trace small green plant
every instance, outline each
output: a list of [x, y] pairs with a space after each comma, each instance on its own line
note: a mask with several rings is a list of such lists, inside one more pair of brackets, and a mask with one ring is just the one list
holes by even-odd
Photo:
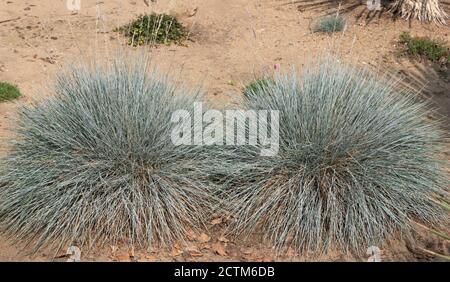
[[400, 36], [400, 42], [406, 46], [407, 51], [410, 55], [424, 57], [432, 61], [439, 61], [443, 59], [450, 63], [450, 52], [449, 48], [445, 46], [444, 42], [440, 42], [427, 38], [413, 37], [407, 32], [402, 32]]
[[6, 82], [0, 82], [0, 102], [13, 100], [14, 99], [18, 98], [20, 95], [20, 93], [17, 87]]
[[148, 44], [161, 44], [180, 43], [186, 35], [185, 30], [181, 23], [179, 23], [175, 17], [165, 14], [158, 14], [155, 13], [147, 15], [142, 15], [128, 24], [115, 30], [122, 33], [129, 38], [129, 44], [133, 46]]
[[344, 29], [345, 25], [345, 20], [342, 16], [336, 15], [331, 15], [333, 16], [328, 16], [320, 19], [313, 28], [313, 32], [331, 33], [341, 31]]
[[252, 97], [255, 93], [260, 93], [261, 91], [259, 90], [264, 89], [270, 87], [270, 85], [273, 81], [272, 79], [268, 78], [258, 78], [260, 79], [256, 79], [251, 82], [243, 88], [243, 93], [244, 97], [248, 99]]

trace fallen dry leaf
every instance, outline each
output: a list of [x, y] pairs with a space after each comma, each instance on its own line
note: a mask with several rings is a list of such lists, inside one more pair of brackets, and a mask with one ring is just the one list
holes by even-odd
[[200, 252], [197, 252], [193, 253], [189, 253], [190, 256], [195, 257], [202, 257], [203, 255], [204, 254]]
[[289, 247], [286, 253], [287, 256], [290, 257], [294, 257], [296, 254], [294, 250], [290, 247]]
[[199, 242], [202, 243], [206, 243], [210, 241], [211, 237], [204, 233], [201, 233], [201, 234], [198, 239]]
[[219, 218], [213, 219], [211, 222], [212, 225], [217, 225], [221, 223], [222, 223], [222, 219], [220, 216]]
[[202, 249], [211, 249], [211, 245], [207, 243], [203, 244], [201, 244], [200, 247]]
[[227, 254], [225, 248], [222, 244], [218, 243], [217, 243], [212, 246], [213, 251], [219, 255], [223, 256], [227, 256]]
[[200, 250], [196, 247], [195, 246], [191, 246], [185, 249], [185, 250], [188, 255], [192, 257], [199, 257], [203, 256], [203, 255]]
[[113, 257], [113, 260], [120, 262], [130, 262], [130, 256], [127, 254], [121, 254], [123, 255], [118, 255]]
[[137, 260], [139, 262], [154, 262], [158, 259], [155, 256], [151, 255], [147, 255]]
[[111, 254], [114, 255], [118, 248], [117, 246], [110, 246], [111, 248]]
[[263, 257], [256, 259], [256, 262], [273, 262], [273, 259], [269, 257]]
[[199, 251], [198, 247], [194, 245], [190, 245], [186, 247], [185, 250], [187, 252], [194, 252]]
[[246, 249], [242, 251], [244, 254], [248, 255], [252, 253], [253, 252], [249, 249]]
[[129, 251], [129, 257], [135, 257], [135, 251], [133, 246]]
[[190, 10], [186, 10], [185, 13], [187, 17], [192, 17], [196, 15], [198, 11], [198, 7], [197, 7], [193, 9], [189, 11]]
[[222, 242], [226, 243], [230, 241], [226, 238], [227, 237], [222, 236], [221, 236], [217, 239], [221, 242]]

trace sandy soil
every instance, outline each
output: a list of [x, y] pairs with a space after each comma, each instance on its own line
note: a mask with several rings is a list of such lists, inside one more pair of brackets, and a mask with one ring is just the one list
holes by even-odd
[[[150, 53], [153, 59], [161, 68], [174, 74], [192, 86], [202, 86], [208, 100], [217, 107], [239, 103], [241, 86], [262, 72], [288, 70], [293, 66], [299, 69], [322, 54], [331, 52], [338, 53], [344, 61], [384, 71], [388, 70], [404, 78], [436, 103], [443, 115], [450, 119], [450, 71], [438, 67], [400, 57], [397, 51], [399, 33], [403, 31], [410, 31], [412, 35], [427, 36], [450, 42], [450, 30], [448, 26], [394, 20], [386, 13], [374, 15], [367, 13], [364, 6], [357, 6], [346, 15], [348, 24], [345, 32], [333, 36], [313, 34], [309, 28], [321, 14], [335, 11], [333, 7], [328, 9], [307, 7], [299, 1], [281, 0], [182, 0], [175, 1], [111, 0], [105, 1], [81, 0], [81, 10], [77, 13], [70, 12], [66, 7], [66, 0], [1, 0], [0, 5], [0, 80], [17, 84], [24, 95], [18, 101], [0, 104], [0, 138], [6, 139], [10, 136], [6, 129], [13, 118], [18, 105], [47, 96], [46, 85], [64, 64], [94, 57], [110, 57], [117, 50], [134, 49], [125, 45], [125, 39], [112, 30], [128, 21], [138, 14], [155, 11], [175, 14], [190, 31], [190, 39], [182, 46], [173, 45], [154, 48], [134, 48]], [[180, 247], [170, 251], [130, 251], [115, 247], [96, 251], [83, 258], [89, 260], [209, 260], [238, 260], [269, 261], [274, 259], [285, 260], [305, 260], [289, 252], [275, 259], [270, 249], [262, 243], [250, 244], [243, 242], [232, 242], [219, 236], [225, 224], [211, 225], [208, 237], [193, 234], [190, 247]], [[430, 258], [413, 245], [402, 242], [396, 242], [382, 249], [384, 260], [422, 260]], [[0, 261], [11, 260], [51, 260], [52, 254], [44, 251], [30, 257], [17, 246], [0, 238]], [[416, 239], [417, 246], [429, 247], [442, 253], [449, 253], [449, 246], [434, 237], [425, 233]], [[318, 259], [325, 260], [350, 260], [355, 258], [342, 255], [330, 255]], [[0, 146], [0, 154], [5, 152], [5, 146]]]

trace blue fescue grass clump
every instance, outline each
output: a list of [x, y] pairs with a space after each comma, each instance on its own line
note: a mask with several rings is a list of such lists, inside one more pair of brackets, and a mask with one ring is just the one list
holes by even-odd
[[346, 23], [345, 18], [339, 15], [331, 15], [322, 18], [317, 22], [313, 28], [313, 32], [331, 33], [336, 32], [342, 31], [344, 28]]
[[37, 251], [42, 247], [59, 248], [72, 242], [85, 249], [94, 245], [126, 243], [136, 247], [168, 246], [175, 241], [183, 240], [187, 229], [200, 229], [206, 220], [212, 206], [207, 175], [202, 169], [201, 155], [189, 146], [174, 146], [170, 140], [172, 112], [179, 109], [190, 110], [197, 97], [196, 92], [189, 92], [148, 66], [147, 61], [139, 57], [132, 59], [119, 56], [112, 64], [74, 67], [58, 75], [53, 89], [54, 95], [50, 100], [22, 108], [14, 128], [15, 138], [8, 155], [1, 160], [0, 172], [0, 232], [12, 239], [32, 244]]
[[362, 255], [370, 245], [379, 246], [393, 238], [409, 238], [415, 231], [415, 222], [431, 226], [435, 225], [448, 226], [448, 215], [434, 200], [440, 197], [448, 198], [448, 179], [443, 171], [447, 164], [441, 161], [446, 142], [438, 123], [427, 118], [430, 111], [427, 104], [417, 101], [414, 94], [398, 90], [395, 83], [329, 59], [315, 67], [308, 68], [300, 77], [295, 74], [281, 75], [275, 78], [273, 83], [254, 89], [259, 92], [246, 98], [245, 104], [248, 109], [279, 111], [280, 148], [276, 157], [263, 157], [259, 155], [260, 149], [254, 146], [237, 147], [223, 156], [222, 164], [228, 175], [224, 189], [225, 208], [233, 218], [230, 233], [246, 237], [258, 230], [280, 251], [290, 247], [303, 254], [322, 254], [332, 250]]

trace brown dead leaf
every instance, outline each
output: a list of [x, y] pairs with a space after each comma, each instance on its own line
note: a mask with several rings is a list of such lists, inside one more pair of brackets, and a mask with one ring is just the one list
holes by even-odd
[[118, 248], [116, 247], [118, 246], [110, 246], [111, 250], [111, 254], [114, 255]]
[[253, 252], [249, 249], [244, 249], [242, 252], [247, 255], [251, 254]]
[[199, 251], [198, 247], [194, 245], [190, 245], [186, 247], [185, 250], [187, 252]]
[[202, 244], [201, 247], [201, 249], [205, 249], [210, 250], [211, 249], [211, 245], [209, 244]]
[[260, 258], [259, 258], [255, 261], [258, 262], [273, 262], [273, 259], [269, 257], [262, 257]]
[[120, 262], [130, 262], [131, 260], [130, 261], [130, 256], [127, 254], [121, 254], [123, 255], [118, 255], [113, 257], [113, 260]]
[[206, 243], [210, 241], [211, 237], [204, 233], [201, 233], [201, 234], [198, 239], [199, 242], [202, 243]]
[[170, 254], [171, 257], [175, 257], [180, 255], [184, 252], [183, 251], [179, 249], [174, 247], [173, 249], [172, 247], [172, 250]]
[[229, 239], [225, 238], [227, 237], [221, 236], [217, 239], [221, 242], [228, 243], [229, 241]]
[[129, 250], [129, 257], [133, 257], [131, 258], [135, 257], [135, 252], [134, 247], [131, 247]]
[[196, 240], [197, 237], [195, 233], [192, 229], [187, 229], [186, 232], [187, 239], [190, 241], [192, 241]]
[[213, 225], [217, 225], [221, 223], [222, 223], [222, 218], [220, 217], [218, 218], [216, 218], [211, 221], [212, 226]]
[[187, 10], [185, 13], [187, 17], [192, 17], [196, 15], [198, 11], [198, 7], [195, 7], [195, 8], [191, 10]]
[[192, 257], [199, 257], [203, 256], [203, 255], [199, 249], [195, 246], [190, 246], [185, 249], [185, 250], [188, 255]]
[[217, 243], [213, 245], [212, 248], [214, 252], [221, 256], [227, 256], [227, 252], [226, 251], [224, 245], [220, 244], [221, 243]]
[[189, 252], [188, 255], [192, 257], [201, 257], [203, 256], [202, 252], [198, 251], [192, 251], [194, 252]]
[[291, 257], [295, 257], [296, 255], [295, 251], [290, 247], [289, 247], [286, 253], [286, 256]]
[[202, 257], [203, 255], [204, 254], [200, 252], [197, 252], [193, 253], [189, 253], [190, 256], [195, 257]]
[[155, 256], [151, 255], [145, 255], [145, 256], [137, 260], [139, 262], [154, 262], [158, 259]]
[[251, 259], [246, 255], [242, 255], [241, 258], [242, 261], [251, 261]]

